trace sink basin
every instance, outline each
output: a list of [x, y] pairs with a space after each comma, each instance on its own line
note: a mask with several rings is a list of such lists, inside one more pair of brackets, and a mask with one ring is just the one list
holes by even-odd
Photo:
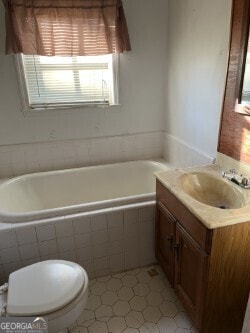
[[179, 177], [178, 181], [180, 186], [184, 192], [196, 200], [204, 204], [214, 207], [224, 209], [235, 209], [244, 207], [247, 203], [242, 189], [235, 186], [224, 179], [220, 179], [211, 175], [207, 173], [199, 172], [193, 172], [187, 173]]

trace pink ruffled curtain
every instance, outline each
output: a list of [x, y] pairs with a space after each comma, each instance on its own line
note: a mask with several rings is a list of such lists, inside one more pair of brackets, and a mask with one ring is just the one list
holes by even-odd
[[126, 21], [121, 0], [13, 0], [3, 0], [6, 10], [6, 54], [22, 53], [28, 55], [59, 56], [84, 56], [120, 53], [131, 50]]

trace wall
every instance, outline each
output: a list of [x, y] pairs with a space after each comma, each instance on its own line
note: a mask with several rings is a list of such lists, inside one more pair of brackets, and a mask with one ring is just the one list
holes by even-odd
[[[169, 160], [175, 159], [175, 164], [187, 166], [191, 163], [202, 164], [213, 160], [216, 155], [217, 143], [221, 109], [225, 84], [228, 54], [231, 10], [231, 1], [225, 0], [184, 0], [169, 0], [168, 37], [168, 69], [166, 93], [166, 114], [165, 158]], [[175, 149], [169, 150], [173, 145], [177, 145]], [[192, 154], [197, 155], [197, 159], [192, 157]]]
[[[132, 48], [132, 52], [120, 56], [120, 106], [104, 108], [87, 108], [80, 110], [60, 111], [25, 117], [21, 111], [21, 102], [19, 94], [16, 74], [13, 57], [4, 55], [4, 9], [1, 1], [0, 6], [0, 130], [0, 174], [2, 169], [5, 173], [10, 167], [12, 174], [21, 173], [21, 166], [18, 172], [13, 171], [13, 164], [26, 165], [30, 162], [27, 158], [27, 154], [32, 155], [29, 151], [33, 147], [32, 151], [42, 147], [33, 145], [34, 143], [51, 142], [66, 140], [70, 151], [74, 145], [70, 140], [87, 139], [93, 139], [90, 144], [100, 147], [100, 142], [95, 141], [96, 138], [101, 138], [105, 143], [106, 150], [111, 148], [107, 139], [112, 139], [116, 142], [117, 136], [120, 143], [116, 144], [120, 148], [114, 149], [115, 152], [121, 150], [121, 141], [132, 141], [131, 147], [134, 147], [134, 139], [129, 136], [140, 133], [147, 134], [157, 133], [160, 135], [164, 127], [163, 117], [165, 106], [164, 96], [165, 92], [166, 67], [167, 5], [166, 0], [157, 0], [157, 6], [150, 0], [123, 0], [130, 34]], [[46, 144], [43, 159], [52, 160], [48, 152], [55, 149], [50, 144]], [[100, 163], [105, 162], [100, 157], [102, 151], [96, 148], [92, 160], [98, 159]], [[22, 143], [33, 144], [28, 146], [9, 146]], [[83, 148], [83, 152], [90, 149], [88, 141]], [[49, 163], [45, 165], [39, 169], [50, 169]], [[147, 139], [142, 148], [147, 150], [149, 156], [146, 145], [149, 139]], [[58, 159], [64, 160], [65, 156], [60, 155]], [[38, 167], [29, 171], [39, 171]], [[19, 152], [26, 151], [19, 156]], [[116, 155], [112, 161], [118, 159]], [[161, 157], [161, 151], [157, 155]], [[66, 166], [60, 163], [60, 167]], [[84, 142], [80, 140], [79, 145]], [[142, 158], [146, 157], [141, 153]], [[67, 156], [67, 160], [72, 156]]]

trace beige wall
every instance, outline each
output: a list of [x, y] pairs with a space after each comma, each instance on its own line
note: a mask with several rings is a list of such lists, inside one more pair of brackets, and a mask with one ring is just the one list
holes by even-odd
[[216, 157], [217, 143], [221, 109], [225, 83], [229, 43], [231, 8], [231, 0], [169, 0], [168, 37], [168, 69], [166, 93], [166, 132], [184, 144], [193, 148], [211, 157]]
[[102, 137], [164, 130], [163, 118], [165, 106], [165, 83], [166, 75], [165, 70], [166, 66], [167, 0], [157, 0], [157, 6], [150, 0], [123, 0], [124, 6], [127, 18], [133, 51], [120, 57], [120, 98], [121, 106], [108, 108], [73, 110], [71, 112], [59, 111], [50, 114], [46, 113], [39, 116], [25, 117], [21, 111], [21, 103], [18, 88], [17, 79], [12, 56], [3, 55], [4, 45], [4, 7], [0, 1], [0, 121], [0, 145], [19, 143], [27, 143], [84, 138]]

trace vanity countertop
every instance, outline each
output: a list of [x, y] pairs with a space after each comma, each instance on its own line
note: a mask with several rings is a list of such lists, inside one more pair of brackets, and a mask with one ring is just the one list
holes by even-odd
[[189, 195], [182, 189], [179, 177], [185, 174], [193, 172], [203, 172], [224, 181], [229, 183], [231, 187], [232, 186], [237, 188], [237, 190], [241, 191], [244, 196], [250, 198], [250, 189], [243, 189], [226, 179], [223, 179], [221, 175], [221, 169], [219, 165], [207, 165], [209, 166], [204, 166], [181, 169], [174, 169], [166, 171], [156, 172], [155, 175], [158, 180], [175, 196], [204, 224], [207, 228], [212, 229], [250, 221], [250, 202], [245, 206], [241, 208], [227, 209], [222, 209], [205, 204], [198, 201]]

